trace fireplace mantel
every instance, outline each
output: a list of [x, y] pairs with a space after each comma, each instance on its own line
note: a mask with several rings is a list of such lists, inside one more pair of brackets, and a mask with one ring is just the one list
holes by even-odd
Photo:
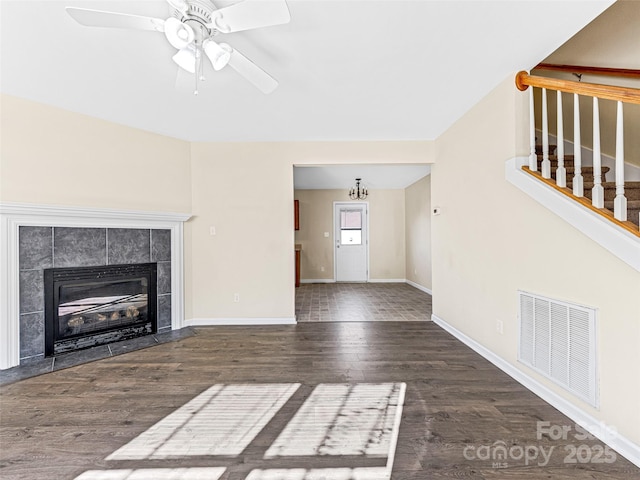
[[0, 369], [7, 369], [19, 365], [20, 361], [19, 256], [19, 229], [23, 226], [37, 226], [99, 228], [132, 228], [167, 229], [171, 231], [171, 326], [173, 330], [182, 328], [184, 321], [184, 252], [183, 225], [192, 215], [183, 213], [121, 210], [66, 206], [42, 205], [0, 202]]

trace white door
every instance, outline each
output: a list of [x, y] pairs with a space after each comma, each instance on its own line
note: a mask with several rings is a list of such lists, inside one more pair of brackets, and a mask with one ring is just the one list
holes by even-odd
[[366, 282], [368, 278], [368, 221], [368, 209], [366, 203], [334, 203], [335, 231], [334, 235], [335, 249], [335, 274], [337, 282]]

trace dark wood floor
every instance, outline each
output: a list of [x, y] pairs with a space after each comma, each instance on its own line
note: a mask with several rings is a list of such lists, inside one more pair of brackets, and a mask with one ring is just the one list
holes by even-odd
[[[248, 478], [248, 473], [277, 464], [265, 460], [265, 452], [320, 384], [407, 384], [391, 479], [397, 480], [454, 478], [477, 479], [567, 479], [640, 479], [640, 470], [618, 455], [601, 455], [605, 448], [598, 440], [576, 441], [571, 433], [566, 440], [551, 440], [547, 434], [537, 439], [537, 421], [547, 421], [549, 425], [573, 428], [575, 424], [431, 322], [310, 323], [293, 326], [253, 327], [212, 327], [196, 329], [195, 336], [23, 380], [1, 387], [1, 429], [0, 477], [4, 480], [97, 478], [112, 479], [155, 478], [139, 476], [142, 468], [219, 467], [222, 479], [238, 480]], [[193, 452], [136, 459], [106, 458], [148, 429], [214, 385], [271, 384], [300, 384], [299, 388], [242, 452], [208, 456]], [[284, 464], [285, 468], [363, 467], [380, 465], [382, 460], [350, 454], [318, 457], [300, 457]], [[349, 470], [329, 470], [337, 473], [312, 476], [254, 476], [250, 478], [346, 480], [350, 478], [373, 479], [343, 473]], [[525, 462], [525, 458], [517, 458], [522, 450], [547, 452], [553, 447], [548, 463], [541, 467], [542, 457]], [[500, 462], [483, 456], [501, 442], [509, 449], [508, 457]], [[588, 463], [571, 463], [571, 449], [583, 446], [581, 459], [589, 458]], [[108, 470], [120, 476], [87, 477], [86, 471]], [[235, 410], [230, 408], [227, 417], [232, 423]], [[344, 446], [329, 445], [335, 454]]]

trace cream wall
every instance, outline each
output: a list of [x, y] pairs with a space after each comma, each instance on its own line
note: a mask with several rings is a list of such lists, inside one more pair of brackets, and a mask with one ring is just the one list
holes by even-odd
[[[300, 230], [295, 232], [295, 244], [302, 244], [301, 261], [301, 280], [334, 280], [334, 235], [333, 218], [334, 202], [351, 202], [345, 190], [295, 190], [294, 197], [300, 201]], [[369, 195], [365, 201], [369, 204], [370, 280], [392, 280], [405, 278], [404, 253], [404, 190], [383, 189], [377, 190], [369, 190]], [[329, 238], [324, 237], [325, 232], [329, 232]]]
[[[186, 234], [190, 258], [187, 274], [188, 309], [186, 317], [195, 319], [294, 318], [294, 290], [293, 165], [306, 165], [373, 163], [429, 163], [433, 162], [434, 142], [327, 142], [273, 143], [194, 143], [191, 148], [192, 200], [194, 218], [187, 223]], [[393, 244], [391, 260], [371, 268], [371, 278], [380, 275], [404, 275], [404, 261], [402, 245]], [[379, 222], [371, 222], [372, 236], [377, 235], [373, 229], [390, 227]], [[404, 211], [396, 222], [403, 222], [398, 231], [404, 232]], [[210, 226], [216, 226], [216, 236], [210, 236]], [[240, 293], [240, 302], [233, 302], [234, 293]], [[379, 253], [372, 244], [371, 259]], [[403, 194], [401, 190], [396, 196], [402, 202]]]
[[[640, 24], [640, 0], [619, 0], [543, 61], [547, 63], [632, 69], [640, 69], [640, 46], [638, 28]], [[640, 105], [632, 104], [625, 104], [625, 161], [640, 167]], [[610, 156], [615, 157], [616, 121], [616, 105], [614, 101], [600, 100], [601, 144], [602, 152]], [[640, 80], [636, 79], [601, 76], [585, 74], [580, 81], [640, 88]], [[566, 138], [573, 139], [573, 96], [565, 93], [563, 101], [563, 114]], [[581, 125], [582, 144], [591, 148], [593, 133], [592, 124], [589, 120]], [[556, 133], [556, 100], [555, 93], [548, 95], [550, 112], [549, 127], [551, 132]], [[573, 74], [541, 70], [533, 73], [538, 75], [577, 81]], [[585, 118], [592, 118], [592, 99], [587, 97], [580, 97], [580, 107]], [[536, 124], [541, 125], [540, 114], [540, 89], [536, 89], [538, 119]], [[606, 180], [613, 181], [613, 173], [609, 173]]]
[[[278, 155], [276, 144], [192, 144], [193, 219], [187, 223], [188, 237], [191, 257], [187, 288], [190, 294], [187, 318], [289, 318], [294, 317], [293, 178], [292, 165]], [[216, 227], [216, 236], [210, 235], [210, 227]], [[240, 302], [234, 302], [235, 293], [240, 294]]]
[[379, 190], [372, 191], [367, 199], [370, 208], [369, 221], [370, 249], [370, 272], [369, 277], [370, 281], [381, 280], [397, 280], [404, 281], [406, 277], [405, 268], [405, 213], [404, 190]]
[[[195, 217], [185, 225], [185, 319], [290, 318], [294, 317], [293, 194], [293, 165], [423, 163], [433, 163], [434, 142], [364, 142], [240, 143], [194, 144], [142, 131], [10, 96], [1, 95], [0, 201], [120, 209], [193, 213]], [[216, 226], [216, 236], [210, 236], [210, 226]], [[240, 302], [233, 302], [234, 293], [240, 293]]]
[[118, 209], [187, 212], [191, 211], [190, 143], [127, 127], [6, 95], [1, 95], [0, 200], [6, 202], [83, 206]]
[[405, 219], [406, 269], [406, 279], [430, 290], [432, 289], [431, 272], [431, 176], [428, 175], [405, 189], [405, 206], [406, 214]]
[[[468, 112], [436, 141], [437, 162], [432, 168], [432, 203], [441, 207], [442, 214], [432, 218], [433, 276], [433, 308], [434, 314], [577, 406], [640, 445], [640, 377], [637, 373], [640, 357], [640, 304], [637, 299], [640, 288], [640, 275], [597, 244], [507, 182], [504, 171], [506, 160], [518, 154], [526, 154], [526, 144], [521, 133], [526, 131], [526, 93], [516, 92], [511, 75], [488, 96]], [[517, 362], [517, 289], [598, 308], [598, 348], [600, 383], [600, 410], [595, 409], [561, 390], [552, 383]], [[504, 334], [496, 333], [497, 320], [504, 322]]]
[[[334, 260], [333, 243], [334, 239], [333, 216], [333, 201], [349, 201], [344, 191], [334, 190], [295, 190], [293, 197], [299, 201], [299, 230], [295, 232], [295, 243], [302, 245], [300, 268], [300, 280], [334, 280]], [[330, 235], [324, 238], [325, 231]]]
[[638, 24], [640, 20], [640, 3], [636, 0], [617, 0], [616, 2], [550, 55], [543, 61], [547, 63], [636, 69], [640, 68], [640, 56], [638, 52]]

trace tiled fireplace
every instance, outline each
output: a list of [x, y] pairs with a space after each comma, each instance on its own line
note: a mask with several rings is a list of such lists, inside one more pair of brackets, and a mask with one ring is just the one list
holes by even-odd
[[[190, 214], [174, 213], [112, 210], [95, 208], [0, 203], [0, 320], [0, 369], [5, 369], [22, 364], [22, 360], [43, 357], [45, 353], [45, 312], [44, 271], [50, 269], [77, 267], [108, 267], [116, 265], [130, 265], [151, 264], [157, 269], [156, 284], [155, 318], [151, 328], [159, 333], [182, 328], [184, 320], [183, 253], [183, 224], [190, 218]], [[78, 318], [71, 323], [81, 323]]]
[[24, 226], [19, 228], [20, 302], [20, 358], [24, 358], [45, 355], [45, 320], [44, 269], [60, 268], [133, 264], [144, 264], [150, 262], [157, 262], [157, 324], [159, 332], [171, 328], [171, 230], [136, 229], [86, 228]]

